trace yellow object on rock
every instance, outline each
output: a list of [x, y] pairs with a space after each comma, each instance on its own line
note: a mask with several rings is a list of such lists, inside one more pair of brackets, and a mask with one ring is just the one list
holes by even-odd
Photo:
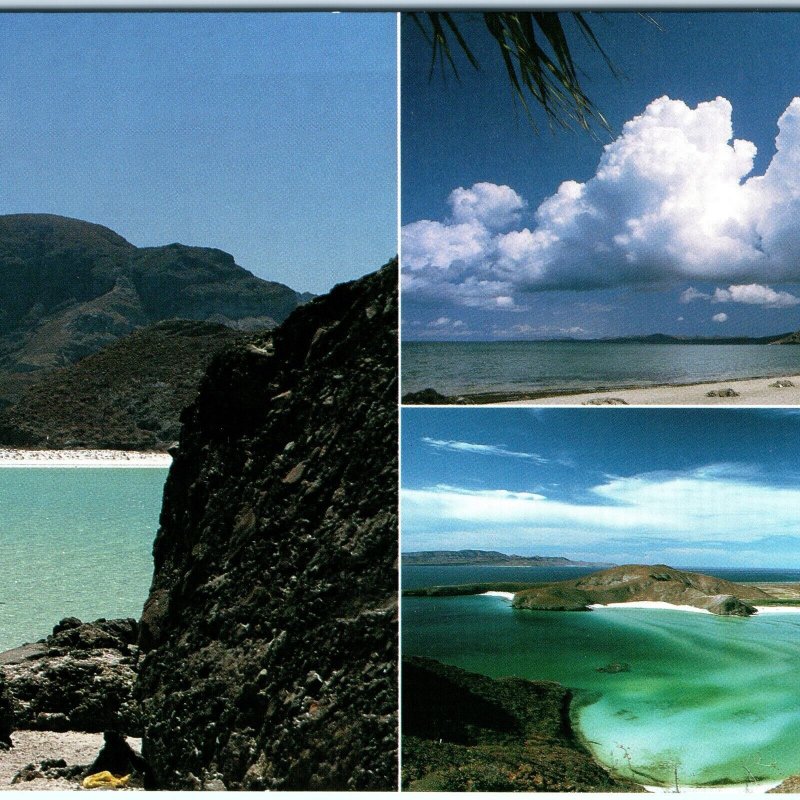
[[98, 788], [113, 789], [125, 787], [129, 783], [130, 775], [126, 775], [118, 778], [108, 771], [103, 771], [88, 776], [83, 780], [82, 785], [84, 789], [94, 789]]

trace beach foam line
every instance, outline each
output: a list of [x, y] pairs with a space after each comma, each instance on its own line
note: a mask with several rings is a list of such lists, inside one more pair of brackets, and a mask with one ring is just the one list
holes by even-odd
[[[736, 793], [736, 795], [747, 793], [762, 794], [781, 784], [782, 780], [768, 782], [745, 784], [729, 784], [717, 786], [695, 786], [679, 784], [680, 794], [708, 794], [716, 796], [721, 793]], [[653, 793], [666, 793], [675, 794], [675, 786], [660, 786], [642, 785], [646, 790]]]
[[172, 457], [166, 453], [111, 450], [33, 450], [0, 448], [0, 468], [36, 467], [43, 468], [167, 468], [171, 465]]
[[513, 601], [514, 593], [509, 592], [497, 591], [488, 591], [481, 594], [484, 596], [489, 596], [500, 597], [505, 599], [509, 601]]
[[673, 604], [662, 601], [631, 601], [629, 602], [624, 602], [604, 604], [590, 604], [588, 608], [597, 609], [616, 608], [633, 609], [637, 608], [642, 609], [651, 609], [674, 610], [696, 613], [710, 614], [710, 611], [689, 605], [683, 605]]

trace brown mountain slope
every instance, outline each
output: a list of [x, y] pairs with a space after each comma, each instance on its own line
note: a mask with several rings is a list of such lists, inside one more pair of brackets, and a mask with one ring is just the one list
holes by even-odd
[[180, 435], [180, 412], [194, 400], [200, 381], [213, 357], [228, 346], [249, 341], [255, 335], [233, 330], [223, 325], [205, 322], [179, 320], [159, 323], [136, 331], [73, 365], [47, 372], [35, 383], [22, 392], [16, 404], [0, 411], [0, 445], [21, 447], [66, 448], [98, 448], [165, 451]]
[[279, 283], [262, 280], [235, 263], [233, 256], [216, 249], [172, 244], [162, 247], [138, 248], [107, 228], [79, 220], [44, 214], [0, 215], [0, 399], [17, 389], [26, 374], [73, 363], [140, 327], [167, 319], [209, 320], [249, 329], [272, 327], [308, 298]]

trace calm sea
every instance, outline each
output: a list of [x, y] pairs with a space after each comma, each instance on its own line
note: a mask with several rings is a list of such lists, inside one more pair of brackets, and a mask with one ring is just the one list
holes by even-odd
[[49, 635], [54, 624], [66, 616], [76, 616], [85, 621], [103, 617], [139, 617], [152, 577], [152, 545], [157, 526], [167, 469], [0, 468], [0, 651]]
[[[641, 782], [671, 784], [677, 767], [680, 784], [689, 785], [726, 782], [746, 783], [751, 776], [775, 781], [800, 771], [800, 751], [796, 746], [800, 732], [800, 615], [775, 614], [745, 619], [673, 611], [600, 609], [587, 613], [516, 611], [501, 597], [476, 596], [447, 598], [402, 598], [402, 646], [404, 655], [421, 655], [494, 677], [510, 675], [557, 681], [575, 690], [574, 722], [599, 760]], [[404, 586], [421, 585], [426, 571], [438, 583], [496, 579], [497, 571], [513, 580], [524, 580], [519, 570], [537, 571], [541, 568], [416, 568], [404, 569]], [[725, 578], [775, 581], [800, 580], [799, 570], [704, 570]], [[629, 664], [629, 671], [611, 674], [596, 671], [613, 662]]]
[[402, 393], [414, 392], [430, 387], [446, 395], [490, 392], [585, 391], [601, 388], [687, 383], [742, 378], [800, 374], [800, 346], [736, 345], [684, 345], [588, 342], [404, 342], [402, 346]]

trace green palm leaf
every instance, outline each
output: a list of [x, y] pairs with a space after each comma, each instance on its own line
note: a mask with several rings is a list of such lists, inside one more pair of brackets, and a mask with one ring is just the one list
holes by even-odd
[[[544, 110], [549, 124], [567, 128], [579, 127], [590, 131], [593, 122], [608, 130], [608, 122], [582, 89], [559, 12], [532, 11], [528, 12], [487, 12], [482, 15], [485, 26], [498, 48], [512, 89], [535, 129], [537, 125], [529, 104], [531, 98]], [[446, 62], [459, 78], [452, 50], [457, 47], [475, 69], [480, 69], [478, 61], [450, 12], [411, 12], [407, 14], [424, 34], [432, 48], [430, 77], [438, 61], [444, 71]], [[587, 41], [602, 56], [612, 73], [617, 77], [617, 72], [582, 12], [569, 12]]]

